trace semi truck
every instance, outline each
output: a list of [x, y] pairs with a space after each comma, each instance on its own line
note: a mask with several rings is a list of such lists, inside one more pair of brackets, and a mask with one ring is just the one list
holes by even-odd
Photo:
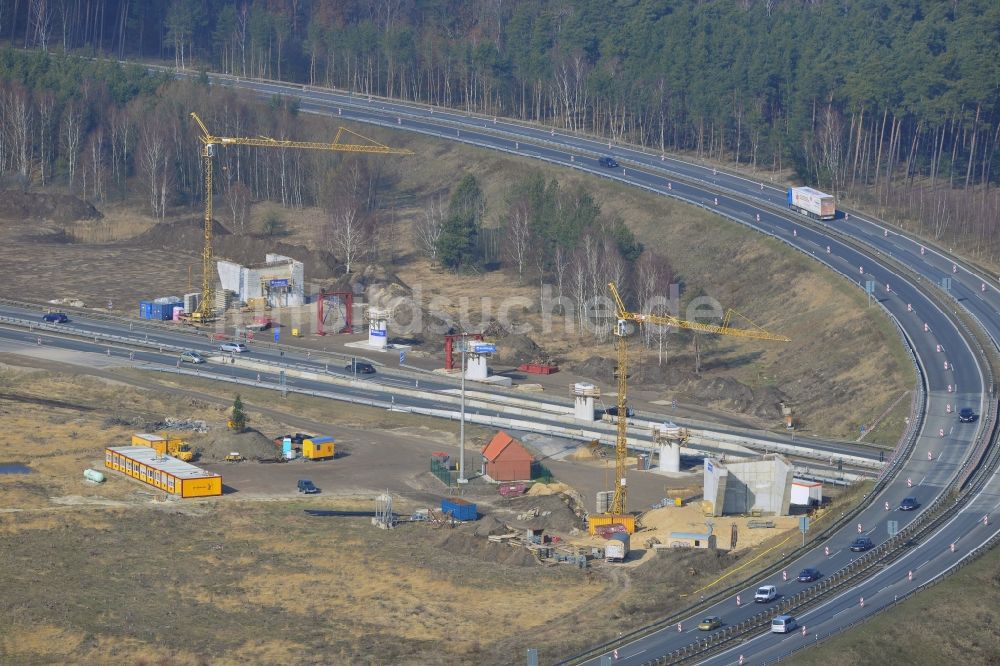
[[787, 199], [788, 207], [800, 213], [822, 220], [833, 220], [836, 215], [836, 204], [834, 196], [819, 191], [809, 187], [795, 187], [788, 190]]

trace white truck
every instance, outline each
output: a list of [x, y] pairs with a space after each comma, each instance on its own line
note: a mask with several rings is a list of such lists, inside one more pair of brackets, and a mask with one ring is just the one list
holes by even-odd
[[801, 213], [822, 220], [833, 220], [836, 215], [836, 204], [834, 196], [819, 191], [809, 187], [795, 187], [788, 190], [787, 199], [788, 207]]

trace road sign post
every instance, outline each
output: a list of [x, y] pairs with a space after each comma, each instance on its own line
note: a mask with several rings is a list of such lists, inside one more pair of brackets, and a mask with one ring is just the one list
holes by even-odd
[[809, 520], [808, 516], [801, 516], [800, 521], [799, 528], [802, 534], [802, 541], [803, 547], [805, 544], [805, 536], [808, 529], [809, 524]]

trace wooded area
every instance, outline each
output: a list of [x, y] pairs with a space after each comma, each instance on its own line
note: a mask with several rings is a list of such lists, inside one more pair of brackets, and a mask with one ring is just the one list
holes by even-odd
[[170, 58], [179, 67], [204, 67], [236, 75], [281, 78], [537, 121], [664, 150], [681, 151], [759, 169], [794, 169], [803, 181], [851, 198], [900, 223], [952, 244], [959, 239], [975, 256], [1000, 259], [995, 222], [1000, 212], [995, 186], [1000, 176], [1000, 115], [1000, 5], [992, 0], [935, 1], [717, 0], [695, 3], [673, 0], [543, 2], [539, 0], [258, 0], [234, 3], [221, 0], [1, 0], [0, 34], [18, 47], [98, 53], [123, 58]]

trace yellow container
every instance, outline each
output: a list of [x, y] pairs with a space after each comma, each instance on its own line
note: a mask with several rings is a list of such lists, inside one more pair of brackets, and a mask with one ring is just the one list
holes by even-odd
[[683, 505], [683, 501], [681, 497], [675, 497], [675, 506], [678, 507], [682, 507]]
[[180, 495], [184, 498], [214, 496], [218, 496], [222, 494], [222, 480], [220, 476], [213, 477], [180, 479]]
[[634, 533], [636, 528], [635, 516], [631, 515], [599, 514], [591, 514], [588, 519], [588, 530], [590, 535], [596, 535], [596, 527], [615, 524], [623, 524], [628, 534]]
[[302, 454], [303, 458], [312, 460], [329, 459], [334, 458], [335, 452], [335, 443], [331, 437], [317, 437], [302, 440]]
[[300, 333], [298, 328], [292, 328], [291, 331], [291, 335], [294, 337], [299, 337]]

